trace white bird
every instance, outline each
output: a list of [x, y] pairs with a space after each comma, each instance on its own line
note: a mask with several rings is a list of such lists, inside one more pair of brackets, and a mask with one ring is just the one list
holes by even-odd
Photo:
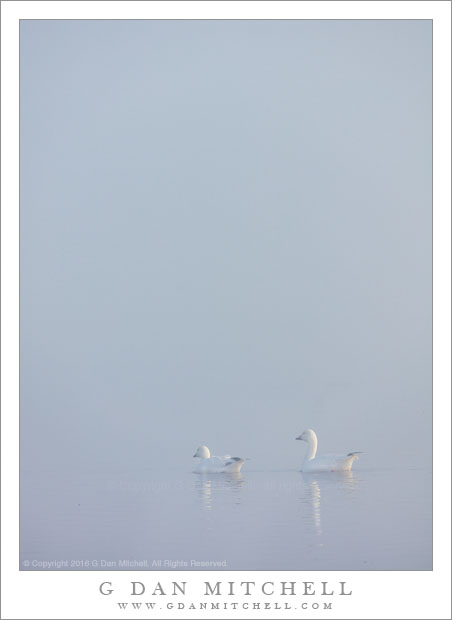
[[228, 455], [221, 457], [215, 456], [211, 456], [210, 450], [205, 445], [201, 445], [193, 456], [202, 459], [195, 469], [193, 473], [235, 473], [239, 472], [245, 460], [238, 457], [231, 457]]
[[316, 457], [318, 441], [315, 433], [312, 429], [308, 429], [295, 439], [299, 440], [306, 441], [308, 445], [308, 449], [300, 471], [305, 472], [319, 472], [342, 471], [351, 471], [353, 463], [361, 452], [351, 452], [345, 455], [327, 455]]

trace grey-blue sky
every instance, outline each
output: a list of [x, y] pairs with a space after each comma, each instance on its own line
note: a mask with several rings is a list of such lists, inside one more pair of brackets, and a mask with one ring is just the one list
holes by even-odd
[[192, 451], [203, 441], [214, 451], [251, 456], [256, 467], [280, 467], [297, 466], [301, 458], [299, 442], [292, 441], [307, 426], [317, 430], [322, 451], [362, 449], [369, 467], [394, 448], [394, 459], [429, 458], [431, 406], [431, 21], [21, 21], [21, 448], [24, 467], [58, 467], [191, 466]]

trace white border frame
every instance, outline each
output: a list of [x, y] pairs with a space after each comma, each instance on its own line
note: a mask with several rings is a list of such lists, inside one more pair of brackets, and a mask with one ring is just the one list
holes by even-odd
[[[309, 614], [316, 618], [450, 618], [450, 347], [450, 292], [451, 204], [450, 181], [451, 159], [450, 95], [451, 89], [450, 40], [451, 6], [448, 0], [438, 1], [370, 2], [272, 2], [121, 2], [2, 2], [1, 46], [2, 56], [2, 246], [2, 432], [2, 513], [3, 618], [121, 618], [151, 616], [162, 618], [208, 617], [225, 618], [231, 615], [248, 618], [273, 617], [294, 618]], [[177, 572], [160, 574], [153, 572], [117, 571], [113, 573], [95, 572], [51, 572], [19, 571], [18, 459], [19, 331], [19, 143], [19, 19], [66, 19], [406, 19], [433, 19], [434, 79], [434, 220], [433, 224], [434, 298], [434, 571], [276, 572], [259, 571], [255, 574], [247, 572]], [[173, 580], [186, 581], [191, 594], [180, 601], [200, 602], [202, 581], [319, 581], [346, 581], [354, 594], [350, 597], [333, 597], [333, 610], [309, 612], [298, 609], [277, 611], [223, 610], [208, 613], [197, 611], [144, 611], [119, 611], [115, 605], [118, 598], [100, 596], [98, 588], [101, 581], [112, 581], [124, 591], [131, 580], [153, 583], [160, 578], [163, 584]], [[233, 601], [240, 603], [248, 599], [237, 596]], [[251, 597], [256, 602], [266, 597]]]

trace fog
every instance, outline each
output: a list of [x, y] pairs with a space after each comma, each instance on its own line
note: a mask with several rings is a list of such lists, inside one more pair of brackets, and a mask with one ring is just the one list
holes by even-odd
[[205, 442], [214, 454], [231, 454], [250, 458], [242, 471], [298, 469], [306, 446], [293, 439], [309, 426], [319, 434], [319, 452], [364, 451], [356, 469], [393, 468], [430, 463], [432, 379], [431, 21], [67, 21], [23, 20], [20, 32], [21, 143], [20, 216], [20, 403], [21, 465], [24, 472], [176, 470], [190, 472], [196, 447]]

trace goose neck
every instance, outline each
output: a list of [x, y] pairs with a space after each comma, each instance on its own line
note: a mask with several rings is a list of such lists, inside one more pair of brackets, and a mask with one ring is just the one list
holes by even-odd
[[304, 460], [310, 460], [314, 459], [316, 454], [317, 448], [317, 438], [314, 433], [311, 433], [308, 438], [307, 440], [308, 448], [306, 455], [306, 459]]

